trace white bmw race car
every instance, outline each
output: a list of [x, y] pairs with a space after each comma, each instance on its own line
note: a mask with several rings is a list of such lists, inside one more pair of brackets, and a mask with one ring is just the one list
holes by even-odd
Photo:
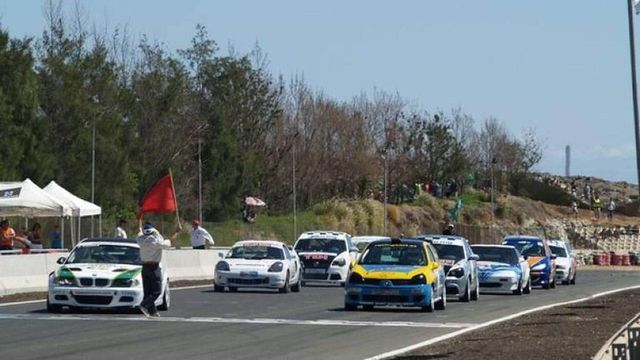
[[[135, 240], [127, 239], [101, 238], [90, 238], [82, 241], [73, 249], [67, 258], [62, 257], [57, 260], [61, 266], [49, 275], [47, 306], [49, 312], [60, 312], [64, 307], [77, 308], [133, 308], [140, 304], [143, 298], [143, 292], [139, 248]], [[162, 278], [162, 291], [155, 303], [159, 310], [168, 310], [170, 303], [170, 293], [168, 276], [161, 264]]]
[[301, 271], [300, 260], [294, 251], [290, 250], [284, 243], [276, 241], [247, 240], [237, 242], [222, 260], [216, 264], [214, 274], [214, 292], [223, 292], [227, 288], [232, 292], [240, 288], [256, 288], [277, 289], [280, 293], [296, 292], [300, 291], [301, 283]]
[[333, 231], [310, 231], [302, 234], [295, 243], [294, 248], [301, 259], [303, 270], [303, 285], [308, 282], [344, 285], [347, 280], [350, 267], [353, 261], [357, 259], [358, 253], [358, 248], [353, 245], [351, 241], [351, 237], [348, 233]]

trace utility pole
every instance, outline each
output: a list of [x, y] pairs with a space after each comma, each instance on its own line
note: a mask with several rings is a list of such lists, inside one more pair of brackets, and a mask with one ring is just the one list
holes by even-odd
[[[96, 132], [95, 119], [93, 123], [92, 136], [92, 160], [91, 193], [91, 201], [94, 205], [95, 203], [95, 140]], [[94, 234], [94, 216], [92, 216], [91, 219], [91, 235], [93, 238]]]
[[384, 128], [384, 137], [383, 160], [383, 197], [383, 236], [387, 236], [387, 214], [388, 192], [388, 147], [388, 121], [385, 117]]
[[[636, 161], [638, 180], [640, 185], [640, 128], [639, 119], [637, 87], [636, 72], [635, 45], [633, 15], [633, 0], [628, 0], [627, 3], [628, 17], [629, 33], [630, 55], [630, 59], [632, 83], [632, 95], [634, 115], [635, 138], [636, 150]], [[640, 202], [640, 193], [638, 199]]]

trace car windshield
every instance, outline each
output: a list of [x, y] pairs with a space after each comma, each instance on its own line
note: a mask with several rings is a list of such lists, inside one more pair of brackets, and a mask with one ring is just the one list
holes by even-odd
[[497, 247], [472, 247], [474, 254], [478, 255], [480, 261], [485, 261], [505, 263], [507, 264], [514, 265], [520, 263], [516, 253], [513, 249], [509, 248]]
[[374, 244], [368, 248], [364, 254], [360, 263], [364, 265], [397, 265], [418, 266], [422, 266], [426, 265], [426, 257], [422, 248], [415, 244]]
[[567, 253], [564, 247], [556, 246], [550, 246], [551, 252], [558, 257], [567, 257]]
[[96, 244], [97, 245], [81, 246], [75, 248], [68, 257], [67, 264], [82, 263], [95, 263], [118, 264], [124, 264], [137, 265], [141, 264], [139, 248], [131, 246], [116, 245]]
[[459, 261], [464, 258], [464, 250], [462, 246], [447, 244], [435, 244], [431, 244], [436, 248], [439, 259], [445, 259]]
[[267, 259], [280, 260], [284, 260], [284, 254], [282, 250], [276, 247], [270, 246], [238, 246], [232, 248], [231, 253], [227, 258], [247, 259], [258, 260]]
[[325, 252], [334, 253], [338, 254], [347, 251], [346, 244], [344, 240], [321, 238], [309, 238], [307, 239], [301, 239], [297, 242], [295, 246], [295, 250], [299, 252]]
[[513, 246], [520, 251], [520, 253], [524, 256], [542, 257], [545, 256], [545, 251], [541, 241], [509, 241], [505, 244]]

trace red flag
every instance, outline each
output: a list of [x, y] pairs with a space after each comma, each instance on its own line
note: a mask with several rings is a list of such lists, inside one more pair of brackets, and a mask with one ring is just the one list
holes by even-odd
[[146, 194], [140, 203], [139, 214], [146, 213], [173, 213], [177, 211], [177, 203], [171, 174], [167, 174], [155, 183], [151, 189]]

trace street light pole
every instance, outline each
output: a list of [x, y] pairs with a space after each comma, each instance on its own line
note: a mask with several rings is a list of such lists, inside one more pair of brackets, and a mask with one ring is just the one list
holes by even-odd
[[384, 189], [383, 210], [384, 215], [383, 228], [383, 235], [387, 237], [387, 205], [388, 201], [387, 190], [388, 177], [387, 162], [387, 156], [386, 151], [385, 149], [385, 154], [383, 155], [384, 165]]
[[296, 127], [296, 133], [294, 136], [294, 140], [292, 146], [292, 175], [293, 197], [293, 225], [294, 235], [293, 239], [294, 241], [298, 238], [297, 221], [297, 204], [296, 181], [296, 145], [298, 132]]
[[[95, 119], [93, 123], [92, 136], [92, 174], [91, 179], [92, 177], [91, 184], [91, 201], [94, 205], [95, 203], [95, 138], [96, 132]], [[91, 236], [94, 236], [94, 216], [92, 216], [91, 219]]]
[[[635, 138], [636, 150], [636, 161], [638, 180], [640, 185], [640, 128], [639, 119], [637, 87], [636, 72], [635, 47], [633, 13], [633, 0], [627, 0], [629, 33], [630, 55], [632, 86], [632, 95], [634, 115]], [[640, 202], [640, 193], [638, 199]]]

